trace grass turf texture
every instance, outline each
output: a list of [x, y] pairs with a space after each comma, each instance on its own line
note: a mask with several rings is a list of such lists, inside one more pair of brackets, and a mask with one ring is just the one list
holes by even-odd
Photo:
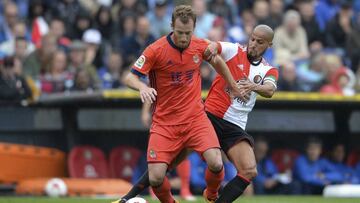
[[[318, 196], [257, 196], [255, 197], [244, 197], [237, 200], [236, 203], [360, 203], [360, 198], [325, 198]], [[51, 198], [41, 197], [37, 198], [35, 197], [0, 197], [0, 203], [111, 203], [112, 199], [101, 199], [79, 198]], [[193, 201], [192, 203], [205, 203], [201, 197], [198, 197], [197, 201]], [[150, 203], [154, 203], [159, 201], [154, 201], [150, 200]], [[188, 202], [186, 201], [180, 201], [181, 202]]]

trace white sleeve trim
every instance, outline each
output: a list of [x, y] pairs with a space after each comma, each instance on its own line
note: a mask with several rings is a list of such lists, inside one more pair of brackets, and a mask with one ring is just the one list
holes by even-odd
[[237, 44], [228, 42], [219, 42], [221, 46], [221, 55], [222, 57], [225, 61], [226, 62], [228, 61], [235, 56], [238, 52], [239, 47], [238, 46]]

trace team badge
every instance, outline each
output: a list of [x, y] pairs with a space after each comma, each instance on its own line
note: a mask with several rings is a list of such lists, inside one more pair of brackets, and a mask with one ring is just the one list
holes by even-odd
[[137, 60], [134, 65], [136, 67], [140, 69], [142, 68], [146, 60], [145, 56], [143, 55], [141, 55]]
[[195, 63], [199, 63], [200, 60], [198, 55], [196, 53], [193, 57], [194, 64]]
[[156, 159], [156, 154], [154, 150], [150, 149], [149, 152], [149, 154], [150, 158], [155, 159]]
[[262, 77], [260, 75], [256, 75], [253, 80], [256, 84], [258, 84], [262, 81]]

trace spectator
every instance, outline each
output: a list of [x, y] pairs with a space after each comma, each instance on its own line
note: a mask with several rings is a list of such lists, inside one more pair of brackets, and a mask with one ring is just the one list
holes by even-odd
[[280, 66], [280, 73], [279, 80], [277, 84], [278, 90], [281, 91], [302, 91], [300, 84], [300, 83], [297, 77], [296, 68], [295, 64], [291, 61], [287, 61], [289, 62], [285, 62], [281, 65]]
[[4, 5], [4, 20], [0, 25], [0, 43], [14, 38], [13, 30], [15, 30], [13, 28], [18, 20], [18, 10], [16, 4], [11, 2], [8, 2], [8, 3]]
[[315, 7], [315, 11], [316, 19], [320, 27], [321, 31], [324, 31], [326, 27], [326, 25], [337, 13], [340, 7], [339, 2], [339, 0], [318, 0], [316, 3]]
[[77, 14], [75, 21], [72, 21], [72, 25], [74, 25], [70, 28], [67, 28], [68, 33], [67, 36], [72, 40], [76, 40], [74, 39], [81, 40], [82, 37], [85, 31], [92, 27], [92, 20], [90, 15], [85, 11], [82, 11], [78, 13]]
[[31, 96], [31, 92], [24, 78], [16, 73], [15, 66], [15, 61], [14, 57], [6, 57], [1, 61], [0, 62], [0, 100], [5, 101], [17, 102], [21, 102], [23, 100], [29, 99]]
[[306, 145], [306, 154], [301, 156], [296, 159], [294, 166], [294, 178], [301, 182], [303, 186], [303, 194], [322, 194], [323, 187], [341, 179], [341, 174], [337, 173], [329, 164], [326, 160], [320, 157], [322, 150], [322, 143], [319, 139], [315, 138], [309, 138]]
[[77, 71], [74, 78], [74, 86], [70, 89], [73, 91], [83, 91], [87, 93], [89, 93], [93, 92], [96, 88], [96, 87], [94, 83], [89, 72], [83, 68], [81, 68], [77, 70]]
[[124, 58], [125, 66], [127, 66], [134, 62], [137, 58], [142, 52], [145, 48], [145, 47], [149, 45], [153, 42], [155, 41], [155, 39], [150, 33], [150, 25], [148, 19], [144, 16], [139, 16], [137, 20], [136, 28], [136, 32], [131, 36], [125, 38], [121, 40], [120, 45], [121, 51], [122, 49], [122, 54]]
[[[70, 88], [71, 81], [70, 83], [71, 78], [70, 74], [66, 71], [67, 65], [67, 57], [64, 51], [58, 50], [53, 54], [51, 61], [50, 62], [49, 72], [40, 75], [41, 89], [42, 93], [51, 93], [62, 92]], [[68, 83], [67, 85], [67, 81], [69, 81]]]
[[316, 54], [312, 57], [308, 63], [304, 63], [300, 64], [297, 68], [297, 76], [299, 80], [299, 84], [301, 85], [301, 89], [308, 92], [309, 91], [313, 91], [317, 92], [323, 84], [323, 82], [325, 78], [324, 70], [326, 69], [324, 63], [325, 58], [325, 54], [321, 52]]
[[[69, 32], [73, 30], [75, 26], [74, 27], [74, 22], [76, 22], [79, 17], [79, 13], [82, 13], [86, 11], [81, 7], [81, 6], [77, 0], [59, 0], [55, 3], [51, 3], [51, 11], [50, 11], [53, 17], [56, 17], [64, 20], [66, 28], [65, 30]], [[82, 32], [80, 35], [78, 39], [80, 39], [82, 35]]]
[[314, 7], [314, 1], [312, 0], [304, 0], [299, 3], [299, 10], [301, 17], [301, 24], [305, 30], [307, 35], [308, 43], [310, 50], [312, 53], [316, 53], [322, 50], [323, 46], [323, 34], [320, 29], [320, 27], [317, 21], [316, 22]]
[[30, 76], [33, 80], [38, 80], [39, 75], [48, 71], [49, 62], [50, 62], [52, 55], [57, 49], [57, 39], [54, 35], [50, 34], [46, 34], [42, 39], [41, 43], [41, 47], [32, 52], [25, 60], [24, 63], [24, 72], [26, 76]]
[[341, 184], [355, 184], [359, 183], [359, 180], [355, 172], [351, 167], [347, 166], [344, 162], [346, 153], [345, 150], [345, 145], [341, 143], [339, 143], [334, 145], [331, 151], [330, 156], [329, 163], [337, 172], [341, 174], [341, 179], [334, 183]]
[[254, 2], [253, 9], [253, 14], [254, 14], [256, 19], [259, 25], [260, 24], [268, 24], [269, 16], [270, 14], [269, 5], [268, 1], [262, 0], [257, 0]]
[[112, 8], [113, 19], [120, 19], [120, 21], [122, 21], [121, 19], [126, 15], [129, 13], [131, 13], [137, 16], [141, 15], [145, 15], [146, 11], [146, 6], [144, 5], [144, 1], [136, 0], [116, 0], [113, 2], [115, 2]]
[[355, 76], [353, 72], [349, 69], [345, 67], [342, 67], [337, 69], [335, 73], [333, 74], [331, 79], [331, 83], [324, 85], [320, 90], [321, 93], [334, 94], [339, 94], [349, 96], [353, 96], [355, 93], [354, 87], [355, 85]]
[[360, 64], [359, 61], [360, 63], [360, 13], [357, 13], [355, 16], [353, 29], [351, 31], [346, 42], [346, 52], [350, 58], [351, 62], [351, 68], [355, 73], [358, 72], [359, 69], [358, 68]]
[[16, 38], [20, 38], [24, 39], [27, 45], [27, 47], [24, 51], [28, 54], [35, 50], [35, 47], [33, 43], [31, 43], [31, 41], [27, 39], [27, 31], [26, 24], [22, 21], [17, 21], [13, 27], [13, 30], [14, 38], [12, 38], [0, 44], [0, 52], [8, 56], [10, 56], [14, 55], [15, 49]]
[[124, 86], [121, 82], [122, 71], [123, 67], [123, 59], [120, 53], [114, 52], [113, 52], [109, 54], [107, 62], [107, 66], [103, 67], [98, 70], [98, 74], [102, 84], [101, 87], [103, 89], [108, 89], [124, 87]]
[[293, 10], [290, 10], [285, 13], [282, 25], [275, 30], [275, 34], [274, 38], [273, 43], [275, 54], [275, 62], [280, 65], [284, 61], [289, 60], [296, 61], [301, 60], [308, 59], [309, 55], [308, 45], [307, 40], [306, 33], [304, 29], [301, 25], [299, 13]]
[[359, 181], [360, 179], [360, 163], [359, 161], [355, 167], [355, 170], [357, 174]]
[[58, 39], [58, 43], [57, 43], [60, 48], [67, 50], [68, 46], [70, 45], [71, 41], [68, 37], [65, 36], [66, 33], [64, 21], [62, 19], [58, 18], [52, 18], [52, 19], [50, 22], [50, 28], [49, 32], [53, 35]]
[[[27, 40], [23, 37], [17, 37], [15, 40], [15, 44], [14, 57], [18, 59], [21, 64], [23, 64], [26, 58], [31, 52], [31, 51], [35, 49], [35, 48], [31, 43], [27, 42]], [[29, 50], [29, 46], [31, 46], [34, 48], [30, 48]]]
[[256, 139], [254, 151], [257, 162], [257, 169], [258, 173], [257, 177], [253, 181], [254, 186], [255, 194], [299, 194], [300, 192], [299, 186], [295, 183], [292, 182], [291, 174], [288, 173], [284, 174], [280, 174], [275, 164], [271, 159], [267, 157], [268, 151], [268, 142], [263, 138]]
[[222, 17], [228, 25], [229, 24], [234, 24], [235, 20], [232, 11], [231, 6], [229, 3], [229, 1], [223, 0], [210, 0], [209, 3], [209, 11], [219, 17]]
[[119, 39], [117, 43], [123, 38], [129, 37], [133, 35], [136, 29], [137, 16], [135, 14], [131, 13], [125, 13], [127, 14], [123, 14], [123, 16], [119, 21], [117, 27], [117, 38], [115, 39]]
[[253, 29], [257, 23], [253, 13], [252, 14], [251, 10], [244, 10], [241, 15], [241, 23], [237, 25], [235, 25], [228, 30], [228, 33], [229, 41], [236, 43], [237, 42], [241, 44], [246, 44], [251, 33]]
[[155, 7], [154, 11], [149, 11], [146, 16], [147, 16], [151, 25], [150, 30], [151, 34], [157, 39], [167, 34], [171, 31], [170, 25], [171, 21], [171, 17], [172, 16], [167, 13], [168, 1], [166, 0], [156, 0], [155, 3]]
[[345, 46], [348, 35], [350, 35], [352, 28], [351, 21], [353, 14], [352, 8], [351, 7], [351, 3], [344, 1], [347, 3], [342, 3], [338, 14], [335, 15], [333, 19], [329, 21], [326, 27], [325, 37], [326, 41], [326, 46], [334, 48], [345, 48]]
[[283, 17], [284, 7], [284, 2], [281, 0], [270, 0], [269, 3], [269, 13], [270, 11], [269, 17], [267, 23], [271, 28], [275, 29], [279, 26], [281, 25]]
[[69, 60], [69, 64], [67, 69], [70, 73], [73, 79], [75, 76], [79, 69], [83, 69], [90, 73], [91, 79], [91, 81], [93, 81], [95, 89], [96, 87], [97, 89], [100, 85], [100, 81], [97, 74], [96, 68], [91, 64], [86, 64], [85, 61], [85, 54], [86, 46], [83, 42], [78, 40], [74, 40], [70, 46]]
[[105, 47], [103, 47], [107, 45], [102, 44], [102, 38], [101, 34], [98, 30], [94, 29], [89, 29], [85, 31], [83, 36], [82, 39], [85, 43], [86, 44], [85, 55], [84, 63], [93, 65], [97, 68], [99, 68], [103, 66], [103, 57], [105, 57]]
[[212, 27], [216, 17], [215, 15], [209, 12], [208, 12], [205, 0], [195, 0], [191, 2], [194, 10], [197, 15], [197, 19], [196, 26], [194, 33], [197, 37], [202, 38], [207, 38], [208, 34]]
[[109, 44], [110, 42], [110, 40], [112, 40], [114, 36], [114, 22], [112, 18], [111, 12], [111, 8], [109, 7], [101, 6], [96, 14], [95, 19], [95, 28], [100, 31], [101, 35], [103, 38], [103, 42]]

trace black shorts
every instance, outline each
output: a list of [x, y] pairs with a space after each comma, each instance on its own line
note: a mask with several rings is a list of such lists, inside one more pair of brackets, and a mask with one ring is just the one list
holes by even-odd
[[221, 147], [223, 151], [227, 153], [228, 150], [234, 145], [239, 142], [244, 140], [248, 141], [253, 148], [254, 144], [254, 140], [252, 136], [250, 135], [240, 127], [230, 122], [216, 116], [208, 112], [206, 112], [208, 117], [212, 124], [215, 130]]

